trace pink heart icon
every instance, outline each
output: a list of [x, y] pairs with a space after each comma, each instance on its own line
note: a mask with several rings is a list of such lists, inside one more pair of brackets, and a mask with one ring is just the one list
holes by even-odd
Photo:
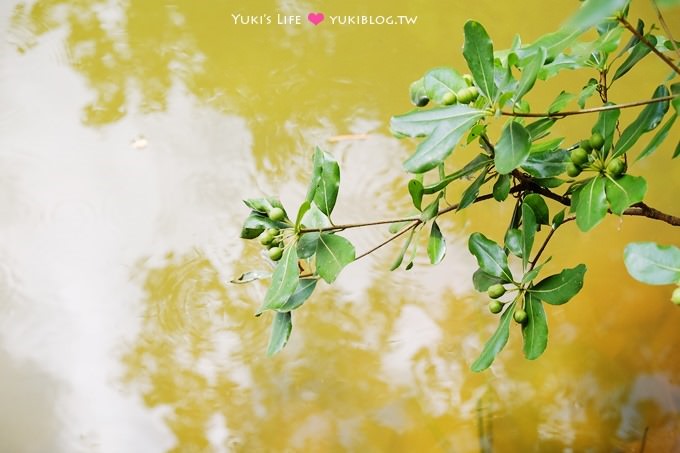
[[309, 21], [310, 22], [316, 26], [317, 25], [323, 21], [325, 17], [323, 13], [319, 12], [311, 12], [313, 13], [309, 13], [307, 17]]

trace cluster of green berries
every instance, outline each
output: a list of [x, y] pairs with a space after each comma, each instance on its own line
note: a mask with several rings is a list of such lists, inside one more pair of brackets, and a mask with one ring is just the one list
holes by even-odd
[[[505, 304], [497, 299], [503, 296], [506, 292], [505, 287], [501, 284], [494, 284], [488, 288], [487, 293], [492, 300], [489, 303], [488, 308], [491, 313], [498, 314], [502, 312], [504, 305]], [[513, 319], [519, 324], [524, 324], [527, 319], [527, 314], [525, 310], [521, 308], [517, 308], [513, 313]]]
[[571, 152], [570, 157], [571, 162], [567, 166], [567, 174], [571, 177], [576, 177], [586, 168], [605, 173], [614, 178], [621, 176], [626, 170], [626, 164], [623, 158], [617, 157], [605, 162], [602, 150], [604, 143], [604, 137], [599, 133], [595, 131], [588, 140], [583, 140], [577, 148]]
[[[271, 260], [276, 261], [281, 259], [283, 252], [283, 243], [282, 245], [280, 230], [275, 228], [268, 228], [261, 233], [259, 237], [260, 243], [268, 249], [268, 255]], [[280, 207], [274, 207], [268, 211], [268, 217], [273, 221], [282, 221], [285, 217], [285, 213]]]
[[473, 81], [472, 77], [468, 73], [463, 76], [468, 86], [455, 92], [451, 91], [445, 94], [442, 99], [442, 105], [452, 105], [456, 103], [464, 104], [468, 104], [475, 101], [479, 96], [479, 92], [478, 88], [472, 85]]

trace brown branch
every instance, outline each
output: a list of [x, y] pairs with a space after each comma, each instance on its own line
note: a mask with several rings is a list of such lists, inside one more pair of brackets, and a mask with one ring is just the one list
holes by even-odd
[[360, 259], [372, 253], [396, 239], [404, 234], [409, 231], [417, 227], [422, 221], [418, 219], [408, 226], [404, 228], [395, 234], [391, 236], [386, 240], [374, 247], [356, 257], [355, 261]]
[[680, 94], [675, 94], [656, 98], [620, 104], [611, 105], [584, 109], [572, 111], [539, 113], [527, 113], [515, 112], [501, 111], [500, 114], [506, 116], [536, 118], [562, 118], [568, 116], [613, 110], [635, 107], [655, 103], [669, 101], [674, 99], [680, 96]]
[[624, 17], [617, 17], [618, 21], [635, 36], [648, 47], [655, 54], [670, 67], [671, 67], [676, 74], [680, 74], [680, 68], [676, 65], [665, 55], [658, 50], [655, 45], [652, 45], [643, 35], [638, 32], [636, 28], [631, 25]]
[[634, 216], [639, 216], [659, 220], [674, 226], [680, 226], [680, 217], [667, 214], [649, 206], [643, 202], [639, 202], [624, 211], [623, 215]]

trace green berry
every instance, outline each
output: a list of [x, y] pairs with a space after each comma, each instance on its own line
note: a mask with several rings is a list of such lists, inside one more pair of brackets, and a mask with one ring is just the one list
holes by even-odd
[[468, 87], [472, 86], [473, 84], [473, 77], [469, 74], [464, 74], [463, 77]]
[[496, 299], [500, 297], [505, 294], [506, 290], [502, 284], [495, 284], [488, 288], [487, 293], [492, 299]]
[[280, 232], [280, 230], [275, 228], [268, 228], [266, 231], [266, 232], [274, 237], [278, 235]]
[[593, 150], [589, 140], [582, 140], [580, 143], [580, 148], [583, 148], [589, 155], [592, 151]]
[[676, 305], [680, 306], [680, 286], [676, 287], [672, 294], [671, 299], [672, 302]]
[[259, 240], [262, 245], [267, 246], [267, 245], [271, 244], [274, 239], [274, 235], [270, 234], [268, 230], [266, 231], [260, 235], [260, 239]]
[[448, 92], [443, 96], [441, 104], [446, 105], [451, 105], [456, 103], [457, 101], [457, 97], [455, 93], [453, 92]]
[[623, 174], [625, 170], [625, 164], [624, 160], [620, 158], [612, 159], [607, 166], [606, 171], [609, 175], [615, 178]]
[[599, 150], [603, 147], [604, 143], [604, 137], [598, 132], [596, 132], [591, 135], [589, 142], [592, 148], [595, 149]]
[[501, 312], [503, 308], [503, 304], [497, 300], [493, 300], [489, 302], [488, 307], [489, 311], [494, 314], [497, 314]]
[[577, 166], [581, 166], [588, 162], [588, 152], [584, 149], [579, 147], [572, 151], [570, 157], [573, 164]]
[[581, 173], [582, 169], [578, 166], [571, 162], [567, 164], [567, 175], [571, 177], [576, 177]]
[[418, 99], [415, 106], [422, 107], [426, 106], [429, 102], [429, 98], [425, 96], [423, 96], [419, 98]]
[[463, 88], [457, 91], [456, 95], [457, 97], [458, 102], [462, 104], [469, 104], [473, 99], [473, 92], [469, 91], [471, 87], [467, 87], [469, 88]]
[[513, 314], [513, 318], [517, 323], [522, 324], [527, 320], [527, 314], [525, 310], [521, 309], [517, 309]]
[[268, 252], [269, 258], [274, 261], [277, 261], [281, 259], [283, 253], [283, 249], [282, 248], [277, 246], [278, 247], [272, 247]]
[[272, 221], [280, 221], [284, 219], [285, 217], [285, 213], [282, 209], [278, 207], [274, 207], [269, 211], [268, 216]]
[[471, 101], [475, 101], [479, 96], [479, 92], [478, 88], [474, 86], [471, 86], [467, 88], [467, 89], [470, 94], [472, 98]]

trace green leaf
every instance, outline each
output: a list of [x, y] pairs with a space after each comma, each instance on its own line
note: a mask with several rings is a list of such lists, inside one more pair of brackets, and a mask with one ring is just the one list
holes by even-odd
[[322, 233], [319, 238], [316, 255], [317, 274], [328, 283], [333, 283], [343, 268], [355, 259], [355, 249], [351, 242], [344, 238], [335, 234], [326, 233]]
[[295, 226], [295, 230], [298, 231], [300, 229], [304, 215], [310, 210], [311, 206], [310, 202], [308, 201], [304, 201], [299, 208], [298, 211], [296, 218]]
[[526, 273], [523, 277], [521, 281], [522, 284], [525, 285], [531, 282], [537, 277], [541, 270], [544, 265], [551, 260], [550, 256], [545, 262]]
[[568, 151], [561, 149], [551, 151], [547, 151], [536, 153], [530, 153], [525, 162], [522, 163], [521, 168], [531, 175], [537, 178], [545, 178], [554, 177], [560, 175], [566, 171], [566, 167], [570, 160]]
[[471, 253], [476, 257], [479, 267], [488, 274], [497, 277], [502, 278], [504, 282], [512, 282], [512, 274], [508, 266], [507, 260], [507, 256], [501, 247], [495, 242], [487, 238], [482, 233], [476, 232], [469, 237], [468, 247]]
[[542, 196], [538, 194], [532, 193], [525, 196], [522, 203], [529, 205], [535, 215], [536, 223], [544, 225], [550, 225], [549, 218], [549, 210], [547, 204]]
[[415, 232], [416, 228], [412, 228], [410, 231], [408, 236], [397, 257], [390, 268], [390, 271], [393, 271], [401, 266], [405, 254], [407, 250], [413, 239]]
[[298, 261], [297, 250], [295, 246], [289, 246], [284, 251], [282, 258], [277, 264], [272, 277], [272, 282], [267, 292], [262, 306], [256, 314], [259, 314], [270, 309], [277, 310], [282, 307], [294, 292], [299, 280]]
[[495, 99], [497, 90], [494, 78], [494, 66], [493, 45], [491, 39], [482, 25], [475, 21], [467, 21], [464, 26], [464, 33], [465, 37], [463, 51], [463, 55], [469, 67], [475, 83], [486, 98], [493, 102]]
[[680, 83], [673, 83], [675, 84], [671, 84], [670, 89], [671, 89], [671, 93], [676, 96], [675, 98], [671, 100], [671, 104], [674, 109], [676, 113], [680, 115]]
[[548, 334], [548, 329], [546, 315], [541, 301], [530, 292], [525, 294], [525, 303], [524, 308], [527, 314], [527, 320], [522, 326], [522, 332], [524, 343], [523, 351], [526, 358], [532, 360], [538, 358], [545, 350], [547, 346]]
[[624, 263], [630, 275], [637, 280], [651, 285], [680, 284], [680, 248], [672, 245], [660, 245], [650, 242], [639, 242], [626, 245], [624, 253]]
[[444, 238], [436, 221], [432, 223], [431, 231], [428, 243], [427, 250], [429, 258], [431, 263], [436, 265], [440, 263], [444, 257], [446, 252], [446, 243]]
[[338, 163], [330, 154], [323, 152], [322, 167], [321, 173], [314, 197], [314, 202], [323, 213], [329, 217], [336, 203], [338, 194], [340, 178], [340, 169]]
[[[626, 74], [636, 64], [651, 52], [651, 48], [643, 42], [638, 42], [633, 48], [626, 60], [618, 67], [612, 79], [612, 82]], [[656, 46], [657, 40], [655, 36], [649, 34], [644, 37], [648, 42], [654, 46]]]
[[298, 281], [297, 286], [292, 294], [283, 306], [278, 309], [279, 312], [283, 312], [292, 311], [298, 308], [310, 297], [314, 290], [318, 280], [315, 278], [303, 278]]
[[406, 170], [412, 173], [422, 173], [436, 167], [448, 157], [465, 133], [486, 113], [480, 110], [472, 108], [466, 105], [453, 105], [455, 106], [427, 110], [415, 111], [402, 115], [393, 117], [391, 121], [391, 127], [393, 131], [410, 136], [430, 135], [429, 137], [418, 145], [415, 153], [405, 161], [404, 166]]
[[499, 175], [493, 187], [492, 193], [495, 200], [499, 201], [504, 201], [508, 197], [511, 186], [511, 179], [509, 175]]
[[317, 187], [319, 184], [323, 167], [324, 155], [323, 151], [317, 146], [314, 151], [312, 161], [312, 172], [308, 189], [307, 194], [305, 200], [310, 203], [313, 201], [316, 193]]
[[[640, 41], [637, 35], [633, 34], [632, 35], [629, 40], [623, 47], [617, 55], [617, 58], [621, 56]], [[644, 35], [644, 31], [645, 23], [640, 19], [638, 19], [636, 29], [639, 35]]]
[[[620, 109], [616, 109], [614, 110], [602, 111], [599, 113], [597, 121], [591, 130], [592, 133], [598, 132], [604, 137], [605, 141], [602, 149], [606, 155], [607, 151], [611, 148], [613, 140], [615, 128], [620, 115]], [[612, 103], [607, 103], [606, 106], [613, 105]]]
[[558, 150], [558, 146], [564, 141], [564, 137], [557, 137], [541, 142], [535, 142], [531, 144], [530, 150], [530, 154], [534, 154], [539, 153], [556, 151]]
[[546, 49], [542, 47], [538, 47], [536, 50], [534, 55], [528, 57], [529, 61], [525, 63], [520, 80], [514, 95], [515, 102], [519, 101], [522, 97], [532, 89], [536, 80], [538, 74], [546, 58]]
[[592, 179], [578, 190], [576, 212], [576, 223], [581, 231], [586, 232], [595, 227], [605, 216], [608, 210], [605, 188], [605, 177], [599, 176]]
[[474, 272], [472, 279], [474, 288], [478, 291], [483, 292], [487, 291], [489, 287], [495, 284], [502, 283], [504, 282], [501, 278], [490, 275], [479, 269]]
[[516, 121], [510, 120], [503, 129], [501, 136], [495, 148], [495, 164], [497, 171], [501, 174], [506, 174], [511, 172], [525, 161], [529, 154], [530, 146], [530, 135], [524, 127]]
[[432, 194], [443, 190], [447, 185], [456, 180], [460, 179], [478, 171], [489, 164], [492, 160], [487, 154], [478, 154], [474, 159], [467, 164], [460, 170], [446, 176], [436, 183], [424, 187], [424, 194]]
[[422, 106], [423, 99], [427, 99], [429, 103], [429, 99], [426, 93], [424, 83], [424, 77], [413, 82], [410, 86], [409, 92], [410, 98], [411, 103], [416, 106]]
[[433, 218], [437, 215], [439, 208], [439, 203], [444, 193], [440, 193], [422, 212], [421, 218], [422, 222], [426, 222]]
[[555, 124], [556, 120], [552, 118], [542, 118], [542, 119], [535, 121], [525, 127], [529, 133], [531, 137], [532, 142], [540, 139], [548, 135], [550, 128]]
[[[656, 128], [669, 108], [669, 101], [664, 101], [646, 105], [635, 120], [624, 130], [616, 145], [613, 157], [621, 156], [636, 143], [640, 136]], [[663, 85], [658, 85], [652, 97], [653, 99], [670, 95], [668, 89]]]
[[504, 240], [505, 249], [506, 247], [509, 251], [509, 252], [518, 257], [522, 257], [523, 254], [522, 251], [523, 246], [522, 233], [519, 229], [513, 228], [509, 228], [506, 232]]
[[272, 326], [272, 331], [267, 351], [268, 356], [273, 356], [284, 348], [289, 338], [292, 331], [292, 316], [290, 312], [281, 313], [280, 311], [275, 314]]
[[583, 88], [581, 92], [579, 93], [577, 103], [582, 110], [585, 106], [586, 102], [595, 92], [597, 88], [598, 84], [597, 80], [591, 78], [588, 82]]
[[489, 170], [488, 166], [482, 170], [478, 176], [463, 193], [457, 210], [459, 211], [467, 207], [473, 203], [477, 197], [480, 189], [484, 183], [487, 174]]
[[527, 203], [522, 203], [522, 230], [521, 228], [522, 236], [522, 259], [523, 269], [526, 269], [534, 242], [534, 239], [537, 228], [536, 218], [532, 209]]
[[630, 206], [643, 200], [647, 189], [647, 183], [643, 177], [638, 177], [627, 175], [615, 179], [607, 176], [605, 186], [606, 196], [611, 208], [611, 210], [614, 214], [621, 215]]
[[653, 154], [660, 145], [660, 144], [664, 142], [671, 128], [676, 120], [678, 115], [677, 113], [673, 113], [669, 119], [659, 130], [648, 144], [639, 155], [635, 160], [638, 161]]
[[243, 200], [244, 204], [250, 208], [254, 211], [265, 214], [265, 215], [272, 209], [272, 205], [267, 198], [255, 198], [253, 199], [249, 199]]
[[460, 74], [452, 68], [444, 67], [430, 70], [424, 77], [424, 86], [427, 97], [432, 100], [438, 103], [442, 103], [444, 96], [448, 93], [453, 92], [454, 94], [461, 89], [467, 87], [466, 82]]
[[408, 183], [408, 189], [412, 199], [413, 204], [418, 210], [422, 210], [422, 202], [424, 191], [423, 186], [421, 182], [415, 179], [411, 179]]
[[563, 28], [569, 30], [585, 30], [598, 24], [604, 20], [612, 16], [617, 12], [623, 9], [626, 5], [628, 0], [586, 0], [582, 5], [578, 12], [575, 14], [564, 24]]
[[331, 223], [328, 217], [313, 203], [310, 208], [303, 216], [301, 224], [308, 228], [323, 228], [330, 227]]
[[548, 109], [548, 113], [557, 113], [561, 111], [568, 105], [570, 101], [576, 97], [576, 95], [564, 91], [563, 90], [551, 104]]
[[552, 229], [556, 229], [560, 226], [561, 226], [564, 221], [565, 217], [565, 209], [563, 209], [557, 213], [553, 218], [551, 224]]
[[252, 211], [245, 221], [241, 232], [240, 237], [244, 239], [253, 239], [259, 236], [265, 229], [270, 228], [283, 229], [288, 227], [287, 223], [271, 221], [267, 216], [255, 211]]
[[485, 345], [481, 354], [471, 366], [471, 370], [475, 372], [480, 372], [488, 368], [493, 362], [499, 352], [503, 349], [507, 342], [509, 337], [509, 328], [515, 306], [515, 301], [505, 309], [505, 310], [501, 316], [497, 330], [495, 332]]
[[309, 232], [301, 235], [297, 243], [297, 250], [298, 258], [302, 259], [306, 259], [312, 257], [316, 253], [319, 239], [320, 233], [316, 232]]
[[560, 305], [566, 303], [578, 293], [583, 286], [584, 280], [584, 275], [587, 270], [585, 264], [581, 264], [571, 269], [565, 269], [558, 274], [553, 275], [546, 278], [529, 290], [532, 294], [547, 303], [554, 305]]
[[673, 159], [679, 156], [680, 154], [680, 139], [677, 144], [674, 152], [672, 157]]

